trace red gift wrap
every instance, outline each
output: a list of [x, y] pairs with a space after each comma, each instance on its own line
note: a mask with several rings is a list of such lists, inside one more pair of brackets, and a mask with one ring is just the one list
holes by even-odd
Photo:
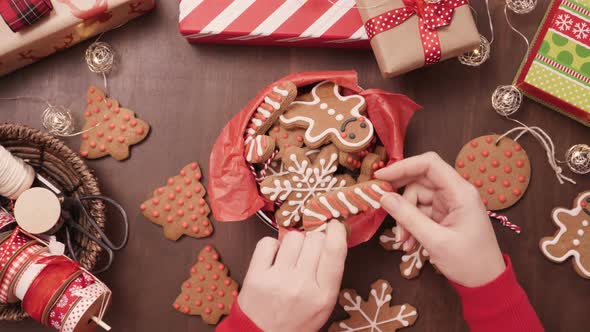
[[[260, 210], [272, 213], [273, 205], [260, 194], [257, 183], [244, 157], [244, 132], [257, 107], [261, 104], [264, 98], [279, 81], [290, 80], [298, 87], [302, 87], [326, 80], [332, 81], [343, 87], [343, 94], [359, 94], [365, 98], [367, 106], [367, 115], [374, 125], [376, 134], [389, 155], [388, 165], [403, 159], [403, 144], [406, 128], [414, 112], [422, 108], [406, 96], [377, 89], [363, 89], [358, 84], [358, 79], [356, 71], [324, 71], [322, 72], [309, 72], [292, 74], [268, 85], [228, 122], [214, 144], [210, 159], [208, 192], [210, 196], [211, 209], [215, 219], [222, 222], [235, 221], [242, 221], [250, 217]], [[347, 219], [350, 235], [347, 242], [351, 248], [370, 239], [384, 220], [386, 213], [382, 208], [374, 211], [363, 213]]]
[[180, 0], [179, 31], [191, 42], [293, 46], [344, 47], [349, 48], [369, 48], [369, 41], [354, 0]]

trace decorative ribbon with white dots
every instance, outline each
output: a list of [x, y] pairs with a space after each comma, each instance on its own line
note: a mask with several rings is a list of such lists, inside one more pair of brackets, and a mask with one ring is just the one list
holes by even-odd
[[455, 8], [468, 4], [468, 0], [440, 0], [436, 3], [429, 3], [422, 0], [403, 0], [404, 6], [384, 13], [368, 20], [365, 24], [365, 28], [370, 39], [381, 33], [392, 29], [403, 23], [413, 15], [417, 15], [419, 19], [418, 24], [424, 55], [426, 65], [437, 63], [441, 60], [441, 48], [438, 36], [437, 29], [449, 25], [452, 19]]

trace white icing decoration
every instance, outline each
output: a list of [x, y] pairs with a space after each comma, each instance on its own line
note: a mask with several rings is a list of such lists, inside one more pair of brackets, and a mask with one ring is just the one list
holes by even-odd
[[258, 109], [257, 107], [257, 112], [261, 114], [262, 115], [267, 118], [271, 116], [271, 113], [267, 110], [261, 107], [259, 107]]
[[342, 121], [344, 118], [345, 117], [341, 114], [339, 114], [335, 116], [335, 119], [339, 121]]
[[381, 207], [379, 202], [374, 200], [361, 190], [362, 189], [358, 187], [354, 189], [354, 193], [361, 197], [363, 199], [368, 203], [375, 209], [377, 209]]
[[305, 208], [307, 209], [303, 209], [302, 213], [307, 216], [312, 217], [324, 222], [327, 221], [327, 217], [322, 214], [314, 212], [313, 210], [309, 209]]
[[254, 161], [253, 156], [255, 152], [258, 157], [258, 161], [262, 155], [263, 155], [265, 151], [262, 145], [262, 141], [265, 137], [263, 135], [259, 135], [252, 139], [251, 141], [250, 139], [250, 144], [248, 146], [248, 152], [246, 158], [246, 159], [249, 163], [250, 162]]
[[323, 196], [319, 198], [319, 202], [325, 207], [326, 207], [333, 217], [336, 218], [340, 217], [340, 212], [330, 205], [330, 204], [325, 196]]
[[[290, 124], [299, 121], [305, 122], [309, 125], [305, 133], [306, 140], [313, 143], [317, 143], [326, 137], [330, 133], [339, 140], [340, 143], [348, 147], [352, 148], [364, 146], [373, 138], [374, 128], [371, 122], [367, 119], [365, 119], [367, 126], [367, 136], [358, 142], [354, 143], [348, 141], [340, 135], [340, 128], [328, 128], [316, 136], [310, 136], [315, 126], [315, 119], [302, 116], [296, 116], [288, 118], [284, 115], [280, 115], [280, 121], [285, 124]], [[365, 99], [359, 95], [341, 96], [338, 90], [338, 85], [334, 83], [334, 95], [341, 101], [345, 101], [351, 99], [356, 99], [360, 101], [354, 108], [350, 110], [350, 115], [357, 118], [361, 117], [360, 111], [361, 107], [365, 105]], [[291, 104], [316, 105], [320, 103], [320, 98], [317, 94], [317, 88], [322, 85], [330, 83], [329, 81], [325, 81], [316, 85], [311, 92], [314, 99], [313, 101], [296, 101]]]
[[378, 185], [374, 183], [371, 185], [371, 189], [376, 192], [380, 195], [382, 196], [386, 194], [386, 191], [384, 190]]
[[283, 96], [284, 97], [286, 97], [289, 93], [289, 91], [284, 89], [282, 89], [278, 86], [275, 86], [273, 89], [273, 91]]
[[337, 194], [337, 198], [346, 206], [351, 213], [356, 214], [358, 213], [359, 209], [348, 201], [348, 200], [343, 192], [338, 192]]
[[423, 267], [424, 263], [422, 259], [422, 255], [427, 256], [429, 254], [424, 255], [425, 250], [424, 250], [422, 245], [420, 244], [417, 250], [409, 254], [402, 256], [402, 262], [410, 263], [408, 267], [402, 272], [405, 276], [410, 276], [413, 270], [419, 270]]
[[580, 229], [577, 231], [577, 233], [579, 236], [583, 236], [584, 234], [584, 230]]
[[358, 312], [366, 321], [366, 325], [351, 327], [349, 326], [343, 321], [338, 324], [338, 327], [341, 328], [340, 332], [369, 331], [373, 331], [378, 332], [385, 331], [383, 325], [387, 325], [393, 322], [398, 322], [405, 327], [409, 326], [408, 318], [418, 315], [415, 310], [406, 310], [408, 309], [407, 305], [400, 305], [398, 314], [394, 317], [384, 319], [380, 321], [379, 318], [385, 318], [379, 314], [384, 306], [388, 305], [392, 299], [391, 293], [387, 293], [389, 285], [382, 282], [380, 292], [379, 294], [376, 289], [371, 289], [370, 294], [370, 300], [373, 300], [377, 307], [375, 313], [368, 313], [363, 310], [362, 305], [362, 298], [358, 295], [353, 299], [349, 292], [344, 292], [343, 297], [350, 305], [343, 305], [344, 310], [348, 312]]
[[326, 103], [321, 103], [320, 105], [320, 109], [324, 110], [329, 107], [328, 106]]
[[263, 121], [259, 119], [255, 118], [252, 118], [251, 120], [253, 124], [255, 124], [257, 126], [261, 126], [263, 123]]
[[267, 96], [264, 98], [264, 102], [270, 105], [276, 110], [280, 109], [280, 103], [277, 102], [273, 100]]
[[[286, 202], [282, 205], [294, 208], [282, 211], [282, 216], [287, 217], [283, 222], [284, 226], [292, 225], [294, 221], [298, 222], [301, 219], [300, 214], [304, 211], [304, 206], [310, 198], [314, 197], [318, 194], [340, 189], [346, 187], [346, 181], [341, 181], [332, 175], [337, 169], [338, 153], [332, 153], [328, 160], [324, 159], [319, 160], [317, 166], [310, 165], [308, 160], [297, 161], [297, 157], [294, 153], [289, 157], [293, 164], [288, 167], [289, 173], [294, 175], [291, 178], [282, 182], [277, 179], [273, 182], [273, 187], [261, 187], [261, 193], [267, 195], [270, 200], [275, 201], [279, 199]], [[301, 193], [303, 197], [286, 200], [293, 193]]]
[[576, 239], [575, 238], [572, 242], [574, 246], [579, 246], [580, 244], [580, 240]]
[[[576, 203], [576, 207], [570, 210], [563, 208], [558, 208], [553, 211], [552, 218], [555, 223], [559, 228], [559, 232], [553, 239], [544, 241], [541, 245], [541, 250], [545, 256], [554, 261], [560, 263], [566, 261], [569, 257], [573, 257], [578, 271], [586, 277], [590, 279], [590, 271], [583, 266], [581, 260], [581, 255], [579, 251], [572, 248], [563, 255], [561, 256], [555, 256], [548, 251], [548, 247], [555, 245], [559, 242], [561, 238], [567, 231], [567, 227], [558, 219], [558, 214], [565, 213], [573, 217], [577, 216], [581, 213], [584, 213], [580, 203], [590, 195], [583, 195]], [[584, 226], [588, 226], [588, 221], [583, 219], [582, 224]]]
[[335, 115], [336, 113], [337, 112], [333, 109], [329, 109], [328, 112], [329, 115]]

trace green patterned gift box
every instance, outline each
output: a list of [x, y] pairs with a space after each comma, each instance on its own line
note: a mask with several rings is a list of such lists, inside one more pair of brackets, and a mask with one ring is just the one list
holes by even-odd
[[515, 80], [515, 84], [525, 95], [590, 127], [590, 0], [553, 0], [540, 26], [531, 49], [520, 69]]

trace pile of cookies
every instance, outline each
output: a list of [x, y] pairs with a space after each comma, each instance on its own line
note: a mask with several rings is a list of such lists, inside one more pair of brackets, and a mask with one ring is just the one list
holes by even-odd
[[380, 143], [370, 119], [366, 115], [366, 103], [363, 96], [356, 94], [343, 95], [340, 85], [330, 81], [323, 81], [313, 86], [309, 92], [300, 90], [291, 81], [284, 81], [274, 85], [254, 113], [244, 133], [244, 157], [259, 182], [260, 194], [276, 204], [275, 221], [279, 227], [293, 227], [308, 230], [322, 230], [327, 221], [334, 219], [344, 221], [351, 216], [380, 208], [380, 197], [393, 189], [387, 182], [373, 180], [373, 173], [384, 166], [388, 159], [385, 149]]

